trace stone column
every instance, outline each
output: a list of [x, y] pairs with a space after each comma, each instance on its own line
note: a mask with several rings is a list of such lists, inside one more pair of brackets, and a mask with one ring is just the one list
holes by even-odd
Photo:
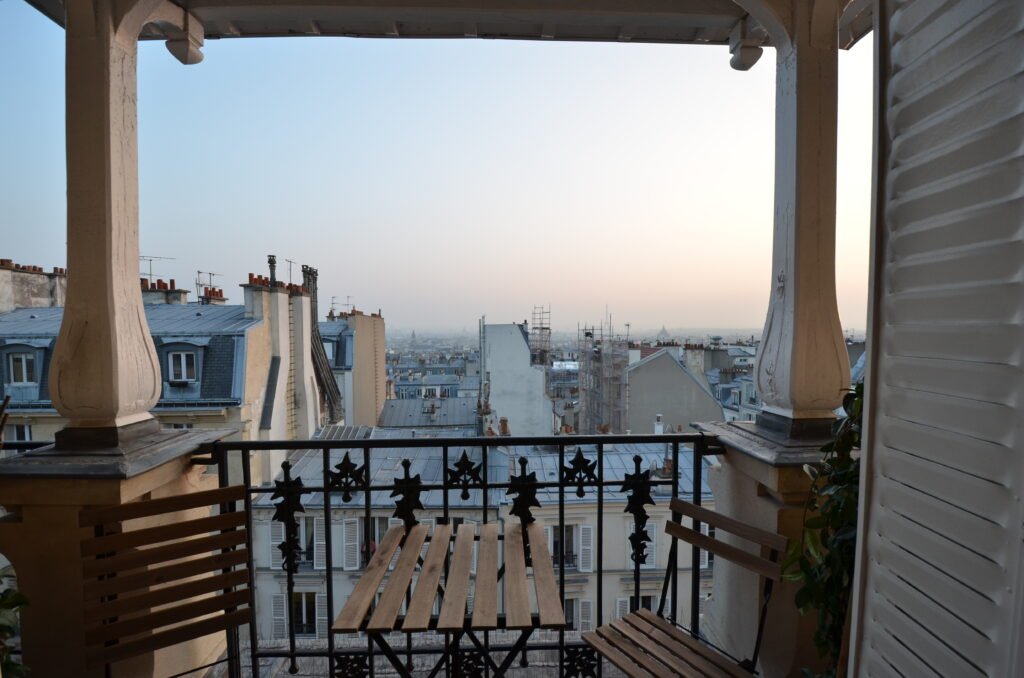
[[756, 383], [764, 404], [764, 414], [758, 423], [795, 437], [828, 424], [849, 385], [850, 366], [838, 314], [835, 281], [835, 241], [837, 113], [837, 10], [835, 0], [790, 3], [791, 26], [788, 43], [777, 45], [775, 205], [771, 296], [757, 364]]
[[157, 427], [149, 412], [160, 396], [161, 374], [144, 313], [138, 278], [139, 234], [137, 156], [136, 66], [138, 33], [159, 0], [78, 0], [66, 4], [66, 96], [68, 248], [68, 286], [65, 310], [50, 373], [50, 392], [55, 407], [70, 423], [58, 438], [59, 446], [86, 439], [98, 446], [116, 447], [130, 429], [151, 431]]

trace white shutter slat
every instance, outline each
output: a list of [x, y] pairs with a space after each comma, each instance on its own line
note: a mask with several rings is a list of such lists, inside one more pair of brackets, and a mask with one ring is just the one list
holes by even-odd
[[343, 539], [343, 569], [349, 571], [360, 569], [359, 519], [353, 518], [347, 518], [343, 520], [343, 529], [342, 533]]
[[616, 618], [621, 618], [629, 614], [630, 610], [629, 602], [629, 598], [616, 598]]
[[271, 519], [269, 533], [269, 551], [270, 555], [269, 559], [271, 568], [275, 570], [280, 570], [283, 565], [283, 558], [282, 553], [279, 547], [285, 538], [284, 524]]
[[579, 530], [578, 569], [582, 572], [593, 572], [594, 566], [594, 525], [580, 525]]
[[314, 519], [314, 533], [313, 537], [314, 549], [314, 570], [323, 570], [326, 566], [326, 550], [325, 519], [319, 517]]
[[316, 616], [317, 638], [326, 640], [329, 629], [328, 622], [328, 609], [327, 596], [324, 594], [316, 594], [315, 602], [316, 606]]
[[287, 637], [286, 602], [286, 596], [283, 594], [272, 594], [272, 633], [273, 639], [279, 640]]

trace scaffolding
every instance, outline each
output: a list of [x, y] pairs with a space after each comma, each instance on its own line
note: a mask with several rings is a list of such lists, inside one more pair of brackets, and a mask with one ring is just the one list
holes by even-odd
[[580, 415], [580, 434], [625, 433], [627, 400], [626, 373], [629, 363], [629, 345], [628, 338], [612, 335], [610, 321], [607, 332], [603, 323], [598, 326], [585, 326], [578, 329]]
[[532, 319], [529, 334], [529, 345], [531, 356], [531, 365], [547, 365], [551, 351], [551, 311], [550, 306], [533, 306]]

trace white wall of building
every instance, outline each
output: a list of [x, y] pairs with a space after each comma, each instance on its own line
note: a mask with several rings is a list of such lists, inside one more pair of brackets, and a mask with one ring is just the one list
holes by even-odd
[[523, 327], [516, 324], [484, 324], [482, 335], [482, 378], [489, 386], [489, 401], [495, 421], [502, 417], [507, 418], [512, 435], [519, 436], [544, 436], [553, 434], [553, 415], [551, 402], [546, 396], [544, 366], [531, 366], [528, 340]]

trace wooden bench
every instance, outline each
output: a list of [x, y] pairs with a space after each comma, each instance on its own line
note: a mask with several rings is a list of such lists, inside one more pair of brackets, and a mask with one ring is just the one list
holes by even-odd
[[[748, 678], [755, 670], [768, 608], [774, 583], [780, 580], [782, 573], [778, 557], [786, 551], [788, 540], [783, 536], [762, 530], [680, 499], [672, 499], [673, 520], [666, 522], [665, 531], [672, 539], [669, 569], [675, 567], [679, 539], [757, 574], [761, 579], [761, 607], [753, 653], [749, 659], [737, 661], [661, 616], [666, 601], [668, 578], [662, 593], [658, 614], [645, 609], [640, 609], [582, 636], [585, 642], [631, 678], [645, 678], [674, 676], [718, 678]], [[716, 538], [722, 532], [726, 532], [760, 547], [760, 554], [756, 555]], [[716, 536], [701, 534], [698, 523], [708, 524], [716, 530]], [[687, 516], [693, 520], [695, 530], [683, 525], [680, 516]], [[692, 576], [699, 576], [695, 568]]]
[[[519, 522], [508, 525], [502, 538], [495, 523], [482, 524], [478, 536], [475, 525], [460, 524], [452, 544], [452, 525], [436, 524], [431, 537], [425, 524], [417, 524], [406, 530], [404, 525], [393, 526], [385, 535], [332, 627], [334, 633], [366, 632], [379, 645], [400, 676], [411, 675], [408, 668], [394, 655], [383, 634], [395, 631], [406, 633], [437, 631], [458, 635], [500, 629], [520, 630], [520, 639], [501, 665], [490, 665], [495, 676], [503, 675], [525, 643], [531, 631], [537, 628], [565, 628], [564, 614], [543, 526], [537, 523], [530, 523], [525, 530]], [[532, 610], [527, 568], [532, 568], [538, 610]], [[498, 613], [498, 580], [504, 582], [505, 607], [503, 615]], [[474, 542], [478, 544], [476, 574], [471, 578]], [[504, 540], [504, 567], [499, 567], [498, 544]], [[472, 613], [467, 615], [467, 602], [471, 587], [474, 591]], [[438, 596], [440, 600], [439, 615], [432, 614]], [[408, 599], [406, 615], [400, 615], [402, 603]], [[445, 575], [445, 560], [450, 554], [450, 562]], [[425, 543], [429, 544], [425, 557], [422, 553]], [[392, 561], [395, 567], [385, 579]], [[419, 577], [412, 581], [419, 564]]]

